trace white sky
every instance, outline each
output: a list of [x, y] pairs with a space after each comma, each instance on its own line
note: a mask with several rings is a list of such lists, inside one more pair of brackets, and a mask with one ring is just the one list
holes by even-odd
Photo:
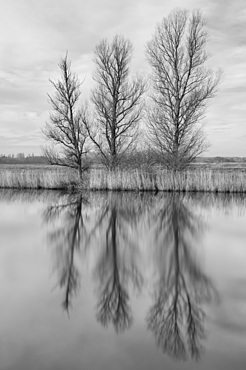
[[205, 120], [205, 131], [211, 146], [206, 155], [246, 156], [246, 45], [246, 0], [240, 0], [134, 0], [25, 0], [0, 0], [0, 152], [5, 154], [22, 152], [40, 154], [41, 146], [45, 144], [41, 130], [48, 118], [49, 106], [46, 94], [54, 92], [48, 79], [56, 79], [58, 75], [58, 64], [61, 57], [68, 51], [73, 71], [78, 73], [80, 80], [85, 79], [82, 89], [83, 96], [87, 99], [93, 82], [92, 75], [94, 68], [92, 60], [95, 46], [104, 38], [112, 39], [115, 34], [122, 34], [134, 43], [134, 58], [132, 64], [132, 72], [142, 71], [148, 73], [149, 69], [145, 55], [146, 42], [151, 39], [157, 24], [176, 7], [191, 9], [201, 9], [207, 20], [207, 25], [210, 36], [208, 48], [212, 55], [209, 62], [215, 68], [220, 67], [225, 72], [216, 97], [211, 101]]

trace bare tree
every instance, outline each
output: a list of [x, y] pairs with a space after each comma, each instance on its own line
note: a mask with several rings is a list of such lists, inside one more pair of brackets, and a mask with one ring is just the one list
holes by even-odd
[[209, 99], [213, 97], [221, 77], [221, 71], [216, 72], [206, 69], [204, 65], [208, 58], [206, 47], [208, 37], [205, 27], [205, 21], [200, 11], [195, 11], [190, 15], [186, 10], [175, 10], [157, 26], [156, 31], [152, 39], [147, 45], [147, 57], [153, 71], [153, 105], [148, 117], [148, 124], [151, 144], [166, 163], [167, 167], [177, 170], [185, 168], [194, 158], [204, 152], [208, 147], [202, 129], [201, 120], [204, 116], [206, 105]]
[[59, 66], [61, 76], [59, 80], [55, 82], [50, 80], [55, 90], [54, 96], [48, 94], [49, 102], [52, 108], [52, 112], [50, 114], [50, 119], [43, 131], [46, 138], [59, 147], [59, 151], [55, 150], [54, 145], [44, 149], [44, 153], [51, 164], [69, 167], [77, 170], [81, 180], [83, 171], [88, 168], [88, 164], [83, 160], [88, 150], [87, 140], [88, 134], [85, 126], [85, 122], [87, 119], [87, 110], [85, 106], [77, 107], [81, 93], [80, 88], [81, 84], [76, 74], [71, 72], [71, 63], [66, 55], [65, 57], [61, 59]]
[[129, 66], [132, 56], [133, 48], [131, 42], [121, 36], [115, 36], [111, 44], [105, 39], [100, 42], [95, 49], [95, 58], [96, 70], [94, 78], [97, 84], [96, 88], [92, 91], [92, 101], [95, 108], [95, 119], [87, 127], [89, 135], [106, 166], [111, 169], [115, 167], [120, 161], [125, 153], [128, 153], [133, 143], [135, 143], [138, 130], [138, 124], [140, 120], [142, 111], [141, 98], [145, 89], [145, 83], [142, 77], [139, 76], [130, 81], [129, 74]]

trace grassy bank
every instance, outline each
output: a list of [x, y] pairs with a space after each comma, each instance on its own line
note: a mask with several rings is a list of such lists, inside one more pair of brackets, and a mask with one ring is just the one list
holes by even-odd
[[84, 178], [83, 184], [80, 183], [76, 173], [70, 170], [45, 166], [34, 167], [34, 166], [19, 167], [5, 167], [0, 169], [0, 187], [5, 188], [28, 189], [74, 189], [101, 190], [134, 191], [183, 191], [187, 192], [192, 191], [196, 191], [242, 193], [246, 192], [246, 172], [238, 169], [229, 171], [224, 169], [215, 170], [207, 169], [198, 169], [181, 172], [175, 174], [166, 170], [151, 170], [147, 171], [143, 169], [117, 170], [113, 172], [107, 171], [104, 169], [92, 169]]
[[186, 191], [184, 192], [195, 191], [222, 192], [246, 192], [246, 173], [240, 170], [231, 171], [221, 170], [216, 171], [207, 169], [203, 170], [196, 169], [182, 172], [174, 173], [167, 170], [154, 171], [149, 172], [142, 170], [116, 171], [112, 173], [101, 170], [97, 170], [91, 171], [89, 182], [89, 188], [95, 190], [126, 190], [149, 191]]
[[0, 169], [0, 188], [25, 189], [70, 189], [78, 186], [77, 175], [72, 171], [64, 169], [56, 168], [49, 166], [2, 166]]

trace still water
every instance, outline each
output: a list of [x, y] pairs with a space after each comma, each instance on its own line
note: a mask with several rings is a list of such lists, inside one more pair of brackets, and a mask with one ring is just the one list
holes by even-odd
[[0, 191], [0, 293], [1, 305], [0, 328], [0, 369], [8, 370], [21, 369], [105, 369], [109, 370], [134, 369], [246, 369], [246, 198], [233, 196], [160, 194], [156, 195], [127, 194], [74, 194], [70, 195], [53, 192], [28, 192]]

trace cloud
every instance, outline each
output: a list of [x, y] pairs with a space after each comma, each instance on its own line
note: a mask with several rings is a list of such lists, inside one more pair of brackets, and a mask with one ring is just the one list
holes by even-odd
[[[82, 86], [82, 98], [89, 98], [93, 82], [92, 75], [94, 68], [92, 59], [95, 46], [103, 38], [111, 39], [117, 32], [130, 38], [134, 46], [134, 55], [132, 63], [132, 71], [148, 74], [149, 70], [145, 55], [145, 45], [153, 34], [157, 23], [175, 7], [185, 7], [189, 9], [201, 8], [208, 20], [207, 24], [210, 34], [208, 50], [213, 55], [208, 64], [213, 68], [217, 65], [224, 69], [224, 77], [217, 96], [209, 106], [206, 120], [208, 136], [212, 138], [214, 148], [223, 148], [223, 142], [214, 135], [213, 126], [222, 127], [227, 137], [224, 148], [226, 152], [230, 140], [234, 140], [231, 145], [238, 151], [239, 146], [237, 136], [233, 139], [231, 124], [235, 124], [242, 138], [246, 133], [244, 125], [245, 110], [244, 106], [246, 79], [245, 63], [246, 53], [246, 38], [244, 27], [246, 20], [246, 8], [243, 0], [232, 2], [228, 0], [174, 0], [170, 3], [162, 0], [149, 0], [135, 1], [127, 0], [120, 2], [113, 0], [91, 0], [85, 3], [80, 0], [31, 0], [9, 0], [1, 3], [0, 21], [3, 31], [0, 35], [0, 133], [5, 139], [0, 139], [0, 145], [12, 145], [10, 141], [11, 135], [15, 135], [15, 142], [22, 146], [25, 137], [27, 141], [35, 140], [37, 151], [42, 140], [41, 130], [48, 117], [49, 106], [47, 100], [47, 94], [53, 91], [49, 79], [56, 80], [59, 75], [58, 63], [67, 50], [74, 70], [84, 82]], [[240, 153], [244, 151], [242, 139]], [[35, 136], [38, 131], [41, 137]]]

